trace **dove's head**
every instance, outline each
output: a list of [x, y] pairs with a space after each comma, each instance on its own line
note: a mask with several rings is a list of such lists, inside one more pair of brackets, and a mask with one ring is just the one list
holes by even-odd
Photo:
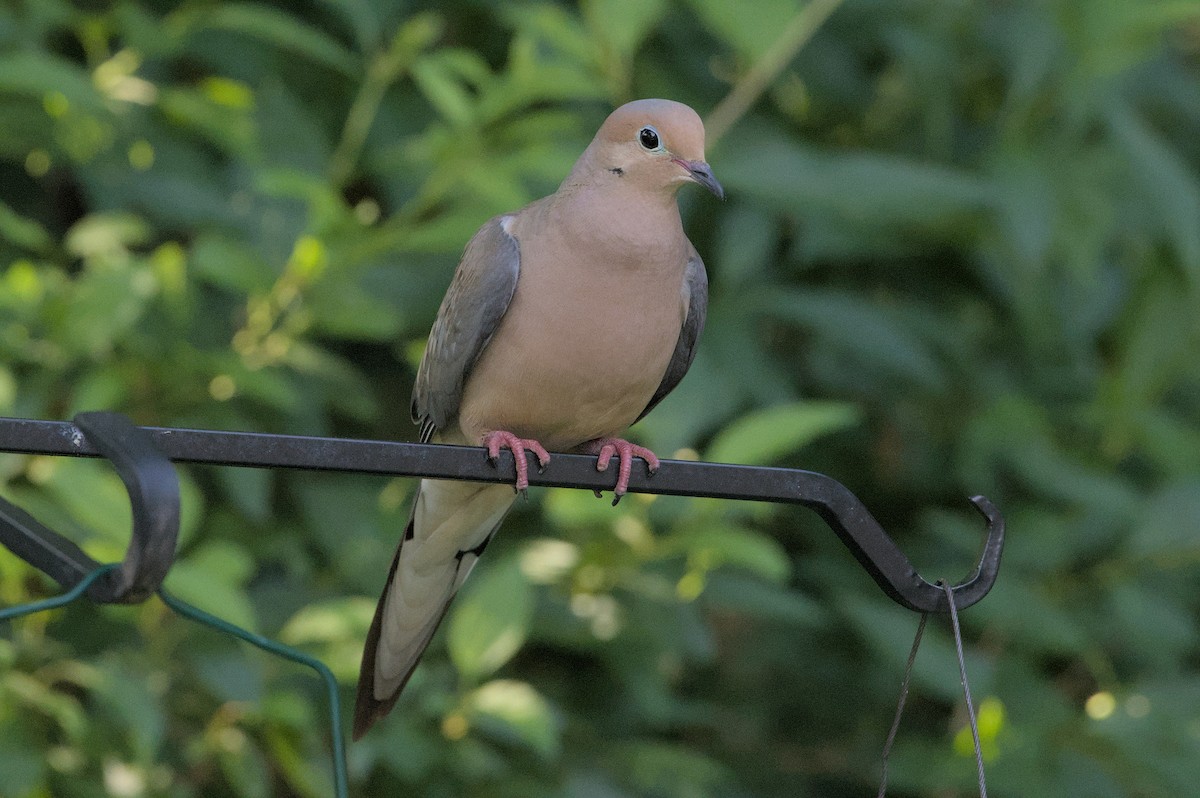
[[589, 169], [606, 171], [620, 179], [653, 191], [674, 193], [685, 182], [699, 183], [721, 199], [725, 193], [704, 158], [704, 126], [698, 114], [686, 104], [660, 99], [644, 99], [625, 104], [613, 111], [602, 125], [588, 149]]

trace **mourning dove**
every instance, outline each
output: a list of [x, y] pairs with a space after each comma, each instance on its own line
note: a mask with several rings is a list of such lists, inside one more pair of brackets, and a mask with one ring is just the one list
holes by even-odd
[[[723, 190], [704, 159], [704, 126], [690, 107], [668, 100], [640, 100], [621, 106], [609, 116], [556, 192], [515, 212], [490, 219], [469, 242], [434, 323], [414, 387], [411, 410], [424, 442], [486, 446], [492, 462], [503, 447], [515, 453], [518, 491], [528, 488], [526, 448], [545, 466], [551, 450], [596, 453], [599, 471], [618, 456], [617, 499], [626, 491], [633, 457], [643, 457], [651, 474], [659, 465], [653, 453], [617, 437], [654, 407], [679, 383], [692, 361], [707, 307], [707, 278], [702, 261], [684, 233], [675, 197], [681, 185], [694, 181], [723, 198]], [[361, 667], [354, 721], [356, 739], [391, 709], [458, 590], [514, 502], [514, 486], [423, 479], [368, 634]]]

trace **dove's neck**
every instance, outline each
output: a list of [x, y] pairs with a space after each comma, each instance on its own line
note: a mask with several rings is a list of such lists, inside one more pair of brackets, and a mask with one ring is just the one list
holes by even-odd
[[652, 264], [681, 268], [687, 257], [686, 252], [676, 251], [685, 240], [674, 190], [649, 190], [625, 176], [593, 173], [585, 182], [566, 182], [550, 199], [547, 209], [548, 221], [568, 236], [615, 265], [630, 261], [629, 265], [644, 269]]

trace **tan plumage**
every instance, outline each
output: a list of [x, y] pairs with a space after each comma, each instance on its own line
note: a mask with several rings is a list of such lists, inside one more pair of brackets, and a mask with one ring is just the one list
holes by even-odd
[[[501, 430], [538, 441], [550, 450], [580, 450], [598, 439], [616, 438], [678, 384], [691, 361], [707, 303], [707, 284], [702, 262], [684, 233], [674, 196], [682, 184], [695, 181], [722, 195], [703, 158], [704, 130], [698, 115], [685, 105], [663, 100], [641, 100], [613, 111], [557, 191], [521, 210], [489, 221], [468, 244], [434, 325], [414, 389], [413, 414], [426, 441], [479, 445], [489, 433]], [[421, 480], [408, 527], [396, 555], [366, 643], [355, 711], [356, 738], [392, 707], [455, 593], [515, 499], [510, 486]]]

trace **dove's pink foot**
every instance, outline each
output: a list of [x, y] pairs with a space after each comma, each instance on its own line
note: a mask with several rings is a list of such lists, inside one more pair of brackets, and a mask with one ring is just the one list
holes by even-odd
[[533, 439], [524, 439], [506, 431], [496, 430], [483, 435], [482, 445], [486, 447], [488, 462], [494, 465], [501, 449], [506, 448], [513, 452], [516, 471], [516, 481], [514, 487], [516, 491], [526, 495], [529, 486], [528, 475], [528, 463], [525, 450], [533, 452], [537, 459], [539, 474], [550, 461], [550, 455], [540, 443]]
[[614, 454], [619, 457], [619, 465], [618, 476], [614, 491], [613, 505], [616, 506], [627, 491], [633, 457], [640, 457], [646, 462], [648, 475], [653, 475], [659, 468], [659, 460], [652, 451], [619, 438], [599, 438], [584, 444], [583, 451], [598, 455], [596, 467], [598, 471], [606, 471], [609, 463]]

